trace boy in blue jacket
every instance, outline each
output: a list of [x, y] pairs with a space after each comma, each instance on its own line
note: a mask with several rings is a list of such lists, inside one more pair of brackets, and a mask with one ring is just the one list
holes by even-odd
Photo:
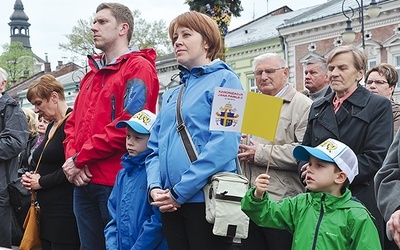
[[127, 153], [122, 156], [122, 163], [123, 168], [118, 173], [116, 181], [108, 201], [108, 208], [111, 220], [107, 225], [105, 229], [106, 248], [110, 250], [142, 249], [151, 250], [163, 250], [168, 249], [166, 241], [162, 230], [161, 217], [158, 208], [150, 205], [147, 200], [147, 179], [145, 167], [145, 159], [151, 151], [147, 146], [147, 144], [152, 127], [157, 116], [148, 110], [142, 110], [134, 115], [129, 121], [121, 121], [116, 124], [116, 128], [127, 128], [126, 137], [126, 145]]
[[339, 249], [354, 250], [358, 249], [369, 250], [377, 250], [381, 248], [377, 230], [368, 211], [360, 202], [353, 199], [351, 192], [347, 187], [354, 179], [358, 172], [358, 160], [353, 151], [346, 145], [339, 141], [332, 139], [328, 139], [316, 147], [311, 147], [299, 145], [294, 148], [293, 154], [298, 160], [309, 161], [306, 172], [306, 179], [307, 188], [310, 192], [283, 199], [278, 203], [269, 197], [267, 191], [270, 177], [266, 174], [259, 175], [255, 181], [255, 187], [251, 188], [242, 199], [242, 209], [258, 226], [284, 229], [290, 231], [293, 235], [292, 249], [315, 249], [334, 250]]

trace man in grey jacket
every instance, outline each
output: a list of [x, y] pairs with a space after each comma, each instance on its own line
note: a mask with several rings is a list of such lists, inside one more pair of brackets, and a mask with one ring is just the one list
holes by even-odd
[[[286, 61], [275, 53], [268, 53], [256, 57], [253, 61], [253, 69], [258, 90], [263, 94], [283, 98], [283, 104], [281, 110], [275, 138], [274, 142], [259, 138], [254, 138], [240, 145], [240, 152], [238, 156], [240, 160], [244, 174], [251, 180], [252, 184], [258, 175], [266, 172], [267, 166], [270, 162], [269, 175], [271, 176], [270, 181], [269, 195], [278, 201], [286, 197], [293, 197], [300, 193], [304, 192], [305, 188], [298, 177], [297, 162], [292, 153], [295, 146], [301, 144], [307, 125], [309, 112], [312, 102], [309, 98], [299, 92], [287, 83], [289, 72]], [[292, 236], [288, 231], [275, 229], [258, 227], [255, 223], [250, 222], [248, 239], [242, 241], [242, 250], [257, 250], [261, 249], [278, 250], [286, 250], [291, 249]], [[269, 107], [259, 107], [258, 115], [263, 115], [262, 109], [266, 109]]]
[[17, 172], [18, 168], [18, 155], [26, 146], [28, 138], [28, 126], [26, 118], [18, 103], [5, 92], [4, 92], [7, 80], [7, 73], [0, 67], [0, 219], [0, 247], [11, 248], [11, 227], [12, 209], [9, 202], [9, 195], [7, 189], [7, 180], [15, 180], [18, 176]]

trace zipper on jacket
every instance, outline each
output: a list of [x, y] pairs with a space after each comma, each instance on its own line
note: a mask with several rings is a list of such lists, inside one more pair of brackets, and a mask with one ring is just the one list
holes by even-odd
[[111, 107], [112, 105], [111, 109], [112, 107], [111, 112], [111, 121], [114, 121], [115, 117], [115, 96], [113, 93], [111, 96]]
[[324, 213], [324, 211], [323, 204], [325, 200], [326, 194], [324, 193], [321, 198], [321, 207], [320, 214], [317, 225], [315, 230], [314, 239], [313, 243], [312, 250], [315, 250], [316, 248], [317, 241], [319, 229], [321, 224]]

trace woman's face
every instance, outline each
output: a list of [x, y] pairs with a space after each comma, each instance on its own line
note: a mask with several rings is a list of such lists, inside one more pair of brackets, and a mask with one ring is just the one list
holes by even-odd
[[198, 66], [202, 66], [209, 63], [211, 60], [206, 57], [208, 46], [204, 40], [201, 34], [195, 31], [185, 27], [178, 27], [175, 31], [173, 36], [174, 46], [174, 50], [178, 63], [184, 66], [190, 70], [194, 67]]
[[38, 129], [37, 129], [39, 134], [42, 135], [44, 135], [46, 131], [47, 127], [47, 126], [49, 123], [49, 121], [42, 117], [40, 117], [38, 121]]
[[348, 93], [352, 91], [357, 87], [359, 80], [361, 80], [363, 76], [363, 70], [357, 70], [354, 65], [354, 60], [353, 56], [351, 52], [346, 52], [337, 55], [333, 57], [332, 61], [328, 65], [328, 73], [327, 73], [331, 89], [340, 97], [343, 97]]
[[50, 121], [54, 120], [57, 113], [57, 106], [54, 100], [53, 100], [51, 96], [49, 100], [43, 99], [39, 97], [35, 97], [31, 102], [32, 105], [34, 105], [34, 112], [38, 114], [40, 118], [41, 117], [42, 117], [49, 121]]
[[374, 71], [369, 74], [368, 79], [366, 79], [366, 88], [372, 92], [372, 93], [380, 95], [385, 97], [389, 99], [391, 99], [393, 91], [395, 86], [391, 86], [389, 85], [385, 76], [376, 71]]

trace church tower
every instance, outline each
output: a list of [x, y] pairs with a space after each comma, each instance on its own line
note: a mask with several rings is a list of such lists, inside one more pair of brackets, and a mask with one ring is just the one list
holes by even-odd
[[10, 17], [11, 22], [7, 23], [10, 27], [10, 39], [11, 37], [10, 43], [15, 42], [21, 42], [25, 48], [30, 49], [31, 49], [30, 40], [29, 30], [30, 24], [28, 21], [29, 19], [27, 15], [25, 14], [23, 5], [21, 0], [16, 0], [14, 6], [14, 11], [12, 15]]

